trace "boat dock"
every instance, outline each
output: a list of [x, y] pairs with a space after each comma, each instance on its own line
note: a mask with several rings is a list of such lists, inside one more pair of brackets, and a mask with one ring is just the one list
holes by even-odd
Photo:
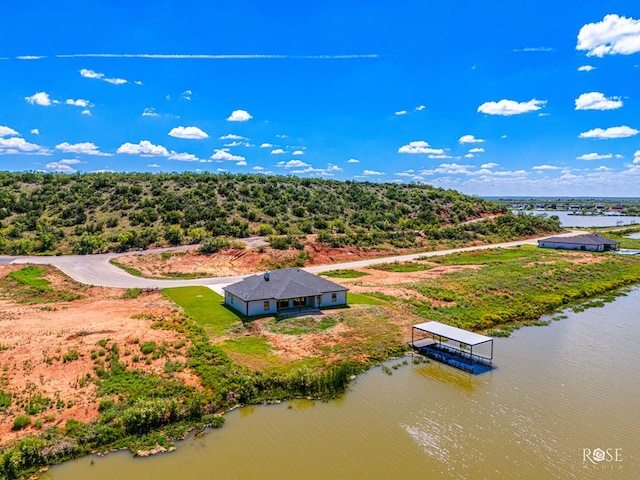
[[424, 323], [413, 325], [412, 330], [412, 339], [410, 344], [412, 348], [425, 356], [475, 374], [483, 373], [494, 368], [493, 363], [493, 338], [437, 322], [432, 321]]

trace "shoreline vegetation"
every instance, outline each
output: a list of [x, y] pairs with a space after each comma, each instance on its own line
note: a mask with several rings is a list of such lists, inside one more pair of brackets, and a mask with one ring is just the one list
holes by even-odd
[[[222, 299], [205, 287], [184, 287], [164, 290], [164, 296], [179, 306], [171, 314], [150, 318], [153, 328], [172, 331], [181, 337], [186, 353], [184, 362], [166, 362], [164, 374], [149, 374], [128, 367], [121, 360], [123, 353], [119, 345], [104, 339], [100, 344], [106, 353], [98, 358], [85, 381], [95, 383], [99, 416], [90, 423], [69, 419], [62, 425], [48, 426], [57, 409], [49, 399], [33, 395], [26, 403], [18, 404], [11, 393], [0, 392], [1, 414], [13, 416], [16, 429], [35, 424], [41, 433], [28, 435], [0, 449], [0, 476], [14, 479], [34, 472], [40, 468], [91, 453], [127, 448], [138, 454], [171, 450], [173, 440], [184, 438], [191, 430], [222, 426], [224, 419], [221, 414], [239, 405], [262, 404], [294, 398], [330, 399], [344, 392], [352, 376], [408, 351], [403, 333], [416, 318], [426, 318], [498, 336], [508, 336], [509, 332], [523, 325], [545, 325], [541, 318], [567, 309], [595, 308], [623, 293], [625, 288], [640, 283], [640, 259], [622, 255], [556, 251], [525, 246], [517, 248], [474, 251], [406, 263], [377, 265], [359, 275], [344, 270], [333, 277], [369, 291], [353, 295], [349, 308], [332, 311], [328, 319], [290, 319], [284, 322], [264, 318], [262, 334], [255, 334], [255, 321], [242, 320], [222, 305]], [[264, 332], [276, 332], [291, 337], [334, 335], [338, 325], [345, 328], [343, 341], [328, 345], [320, 355], [289, 361], [280, 358]], [[420, 274], [442, 268], [453, 268], [438, 276], [397, 283], [414, 296], [397, 298], [374, 286], [366, 288], [367, 279], [377, 271], [401, 275]], [[16, 301], [32, 302], [33, 289], [58, 297], [61, 293], [51, 286], [43, 284], [36, 267], [27, 266], [9, 276], [25, 290], [13, 294]], [[187, 370], [198, 378], [197, 385], [186, 385], [172, 373]], [[149, 355], [162, 355], [160, 345], [140, 344], [141, 351]], [[205, 289], [212, 295], [204, 299]], [[74, 295], [64, 291], [67, 299]]]

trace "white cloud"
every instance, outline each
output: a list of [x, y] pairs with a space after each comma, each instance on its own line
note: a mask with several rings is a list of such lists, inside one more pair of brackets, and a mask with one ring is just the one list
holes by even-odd
[[227, 119], [227, 121], [236, 122], [244, 122], [249, 120], [253, 118], [247, 111], [243, 110], [236, 110], [231, 113], [231, 114]]
[[383, 175], [386, 173], [372, 170], [364, 170], [362, 173], [362, 175], [369, 176], [378, 176]]
[[429, 153], [428, 158], [433, 159], [448, 159], [452, 158], [451, 156], [443, 153], [439, 154], [430, 154]]
[[67, 99], [64, 104], [71, 105], [86, 108], [91, 103], [87, 100], [83, 99], [75, 99], [77, 100], [71, 99]]
[[184, 161], [200, 161], [200, 160], [196, 155], [188, 153], [180, 153], [172, 152], [170, 156], [168, 158], [169, 160]]
[[444, 150], [431, 148], [426, 141], [414, 141], [406, 145], [402, 146], [398, 149], [398, 153], [415, 154], [431, 154], [435, 155], [444, 154]]
[[120, 78], [111, 78], [105, 77], [105, 73], [100, 73], [89, 69], [80, 69], [80, 75], [85, 78], [94, 79], [98, 79], [112, 84], [119, 85], [128, 83], [128, 81], [124, 79]]
[[246, 166], [247, 164], [248, 163], [244, 160], [243, 160], [236, 162], [236, 166]]
[[172, 129], [168, 134], [169, 135], [176, 138], [187, 139], [204, 139], [210, 136], [205, 132], [199, 128], [194, 126], [182, 127], [184, 126], [179, 126]]
[[49, 155], [51, 151], [36, 144], [30, 143], [23, 139], [24, 138], [16, 137], [4, 138], [0, 137], [0, 155], [9, 154], [24, 154], [45, 155]]
[[248, 138], [234, 134], [229, 134], [219, 137], [222, 140], [245, 140]]
[[326, 170], [329, 171], [342, 171], [344, 170], [340, 167], [336, 165], [329, 163], [327, 166]]
[[585, 65], [578, 67], [578, 71], [584, 71], [589, 72], [596, 69], [596, 67], [589, 65]]
[[471, 148], [469, 151], [469, 153], [484, 153], [485, 151], [485, 149], [481, 147], [477, 147], [475, 148]]
[[531, 112], [540, 110], [547, 102], [543, 100], [532, 99], [527, 102], [518, 102], [511, 100], [503, 99], [498, 102], [486, 102], [478, 107], [477, 112], [493, 115], [509, 116]]
[[601, 92], [590, 92], [581, 94], [575, 101], [575, 110], [611, 110], [621, 108], [623, 104], [619, 97], [605, 97]]
[[190, 101], [191, 99], [191, 95], [193, 94], [192, 90], [185, 90], [180, 96], [180, 98]]
[[547, 165], [541, 165], [539, 166], [533, 166], [532, 169], [541, 171], [544, 170], [560, 170], [561, 168], [562, 167]]
[[612, 169], [602, 165], [593, 170], [598, 171], [603, 171], [608, 172], [606, 171], [611, 171]]
[[35, 128], [31, 130], [30, 129], [30, 133], [34, 134], [35, 135], [39, 135], [40, 133], [39, 129]]
[[91, 155], [98, 156], [111, 156], [111, 154], [105, 153], [100, 152], [95, 144], [91, 142], [85, 142], [81, 143], [71, 144], [67, 142], [64, 142], [55, 146], [56, 149], [62, 151], [66, 153], [71, 153]]
[[164, 146], [152, 144], [149, 140], [142, 140], [137, 144], [133, 144], [128, 142], [122, 145], [117, 149], [117, 153], [121, 154], [138, 155], [145, 157], [154, 156], [164, 156], [166, 157], [170, 155], [168, 151]]
[[425, 109], [426, 107], [424, 105], [420, 105], [416, 107], [415, 106], [415, 111], [421, 111]]
[[261, 59], [285, 59], [289, 58], [296, 59], [329, 60], [364, 59], [374, 59], [380, 56], [377, 54], [348, 54], [326, 55], [293, 55], [271, 54], [154, 54], [142, 53], [134, 54], [120, 53], [116, 54], [110, 53], [86, 53], [84, 54], [59, 54], [55, 56], [58, 58], [136, 58], [159, 59], [210, 59], [217, 60], [238, 59], [242, 60]]
[[262, 143], [260, 146], [260, 148], [272, 148], [273, 146], [273, 144], [269, 143]]
[[517, 52], [554, 52], [556, 48], [550, 47], [524, 47], [526, 48], [519, 49], [515, 49], [512, 51]]
[[460, 144], [477, 143], [481, 143], [486, 142], [484, 141], [486, 140], [477, 138], [473, 135], [468, 134], [460, 137], [459, 142]]
[[137, 85], [143, 85], [143, 82], [139, 80], [137, 80], [133, 82]]
[[153, 164], [148, 164], [147, 167], [150, 168], [160, 168], [160, 165], [159, 165], [155, 163], [151, 163]]
[[0, 126], [0, 137], [11, 136], [15, 136], [19, 135], [19, 133], [13, 129], [9, 127], [5, 126]]
[[280, 148], [279, 148], [271, 151], [272, 156], [273, 155], [286, 154], [287, 152]]
[[128, 83], [128, 81], [124, 79], [120, 78], [103, 78], [104, 81], [115, 85], [120, 85]]
[[576, 50], [587, 50], [587, 56], [596, 56], [601, 58], [605, 55], [611, 55], [620, 54], [627, 55], [640, 52], [640, 20], [636, 20], [632, 18], [621, 17], [615, 14], [610, 14], [605, 16], [601, 22], [586, 24], [580, 29], [577, 40]]
[[640, 150], [637, 150], [634, 154], [634, 158], [633, 163], [635, 164], [639, 164], [640, 162]]
[[46, 92], [38, 92], [33, 95], [25, 98], [28, 103], [43, 106], [51, 106], [52, 102], [49, 96]]
[[81, 114], [88, 116], [91, 116], [92, 115], [90, 110], [86, 109], [82, 111]]
[[310, 165], [300, 160], [289, 160], [291, 161], [284, 163], [285, 162], [280, 162], [278, 163], [282, 165], [286, 168], [292, 168], [309, 167]]
[[46, 169], [62, 173], [75, 173], [77, 170], [70, 165], [74, 165], [80, 163], [80, 161], [76, 159], [64, 159], [57, 162], [51, 162], [46, 164], [45, 167]]
[[405, 110], [400, 110], [402, 111], [397, 111], [393, 114], [397, 116], [406, 115], [407, 113], [407, 111]]
[[80, 72], [81, 76], [85, 78], [96, 79], [101, 79], [104, 77], [104, 73], [99, 73], [89, 69], [81, 69]]
[[352, 158], [348, 160], [347, 159], [347, 163], [360, 163], [360, 161], [358, 159]]
[[499, 164], [495, 163], [485, 163], [487, 164], [482, 164], [481, 167], [483, 169], [489, 169], [494, 168], [499, 166]]
[[142, 116], [157, 117], [160, 115], [155, 111], [155, 108], [145, 108], [143, 111]]
[[293, 152], [292, 151], [292, 155], [303, 155], [304, 153], [305, 152], [301, 150], [297, 150]]
[[47, 58], [46, 56], [39, 56], [29, 55], [25, 55], [23, 56], [17, 56], [16, 59], [21, 60], [37, 60]]
[[215, 149], [214, 154], [210, 158], [217, 161], [240, 161], [245, 160], [245, 157], [231, 154], [227, 149]]
[[256, 171], [261, 171], [265, 170], [265, 168], [261, 166], [254, 166], [252, 169]]
[[636, 134], [640, 133], [638, 130], [631, 128], [627, 126], [621, 126], [617, 127], [612, 127], [605, 129], [597, 128], [584, 132], [580, 133], [579, 138], [594, 138], [603, 139], [624, 138], [636, 135]]
[[474, 154], [472, 153], [468, 153], [464, 155], [464, 158], [474, 158]]
[[596, 160], [609, 159], [613, 157], [613, 155], [611, 154], [606, 154], [590, 153], [588, 154], [584, 154], [580, 156], [576, 157], [576, 159], [581, 160], [589, 161]]
[[239, 141], [232, 141], [234, 142], [226, 143], [223, 145], [226, 147], [236, 147], [242, 145], [243, 145], [243, 143]]

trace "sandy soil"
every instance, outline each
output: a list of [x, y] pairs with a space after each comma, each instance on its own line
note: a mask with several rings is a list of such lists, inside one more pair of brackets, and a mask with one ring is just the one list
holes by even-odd
[[[133, 357], [137, 354], [141, 357], [139, 344], [153, 340], [159, 345], [163, 342], [175, 342], [180, 339], [172, 332], [150, 328], [152, 322], [151, 318], [170, 314], [174, 307], [157, 292], [145, 292], [135, 299], [122, 299], [124, 291], [119, 289], [73, 287], [74, 283], [59, 273], [46, 277], [56, 285], [65, 284], [67, 290], [74, 288], [85, 298], [68, 302], [22, 305], [10, 299], [0, 299], [0, 389], [15, 396], [12, 410], [0, 413], [0, 443], [4, 444], [13, 438], [35, 431], [33, 426], [17, 432], [11, 432], [13, 417], [24, 412], [20, 405], [37, 395], [52, 399], [54, 407], [32, 416], [32, 420], [42, 419], [45, 427], [55, 424], [63, 426], [69, 418], [86, 421], [98, 416], [94, 383], [82, 380], [88, 375], [94, 375], [94, 362], [90, 353], [101, 351], [100, 340], [108, 340], [106, 349], [117, 343], [120, 353], [120, 360], [130, 366], [134, 365]], [[135, 363], [135, 368], [145, 371], [162, 373], [166, 359], [161, 357], [148, 363], [142, 360]], [[17, 269], [22, 266], [0, 266], [0, 278]], [[63, 357], [71, 351], [78, 352], [78, 359], [65, 362]], [[171, 360], [181, 360], [177, 354]]]

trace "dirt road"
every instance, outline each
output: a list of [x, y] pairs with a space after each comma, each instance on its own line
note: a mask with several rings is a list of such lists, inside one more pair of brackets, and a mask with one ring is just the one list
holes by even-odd
[[[239, 281], [248, 275], [232, 276], [186, 280], [167, 280], [151, 279], [136, 277], [113, 265], [108, 261], [123, 255], [131, 255], [131, 251], [123, 254], [107, 254], [63, 256], [24, 256], [18, 257], [0, 256], [0, 264], [49, 264], [56, 267], [75, 280], [84, 284], [96, 286], [124, 288], [168, 288], [182, 286], [201, 286], [218, 287]], [[457, 252], [495, 248], [513, 247], [526, 244], [537, 244], [538, 238], [504, 243], [427, 252], [373, 259], [309, 267], [304, 268], [309, 272], [316, 273], [337, 269], [360, 268], [374, 264], [397, 261], [401, 262], [413, 260], [419, 257], [439, 256]], [[576, 236], [585, 233], [581, 231], [573, 231], [557, 236]], [[141, 255], [163, 251], [167, 251], [172, 249], [141, 251]], [[177, 247], [183, 250], [190, 247]]]

